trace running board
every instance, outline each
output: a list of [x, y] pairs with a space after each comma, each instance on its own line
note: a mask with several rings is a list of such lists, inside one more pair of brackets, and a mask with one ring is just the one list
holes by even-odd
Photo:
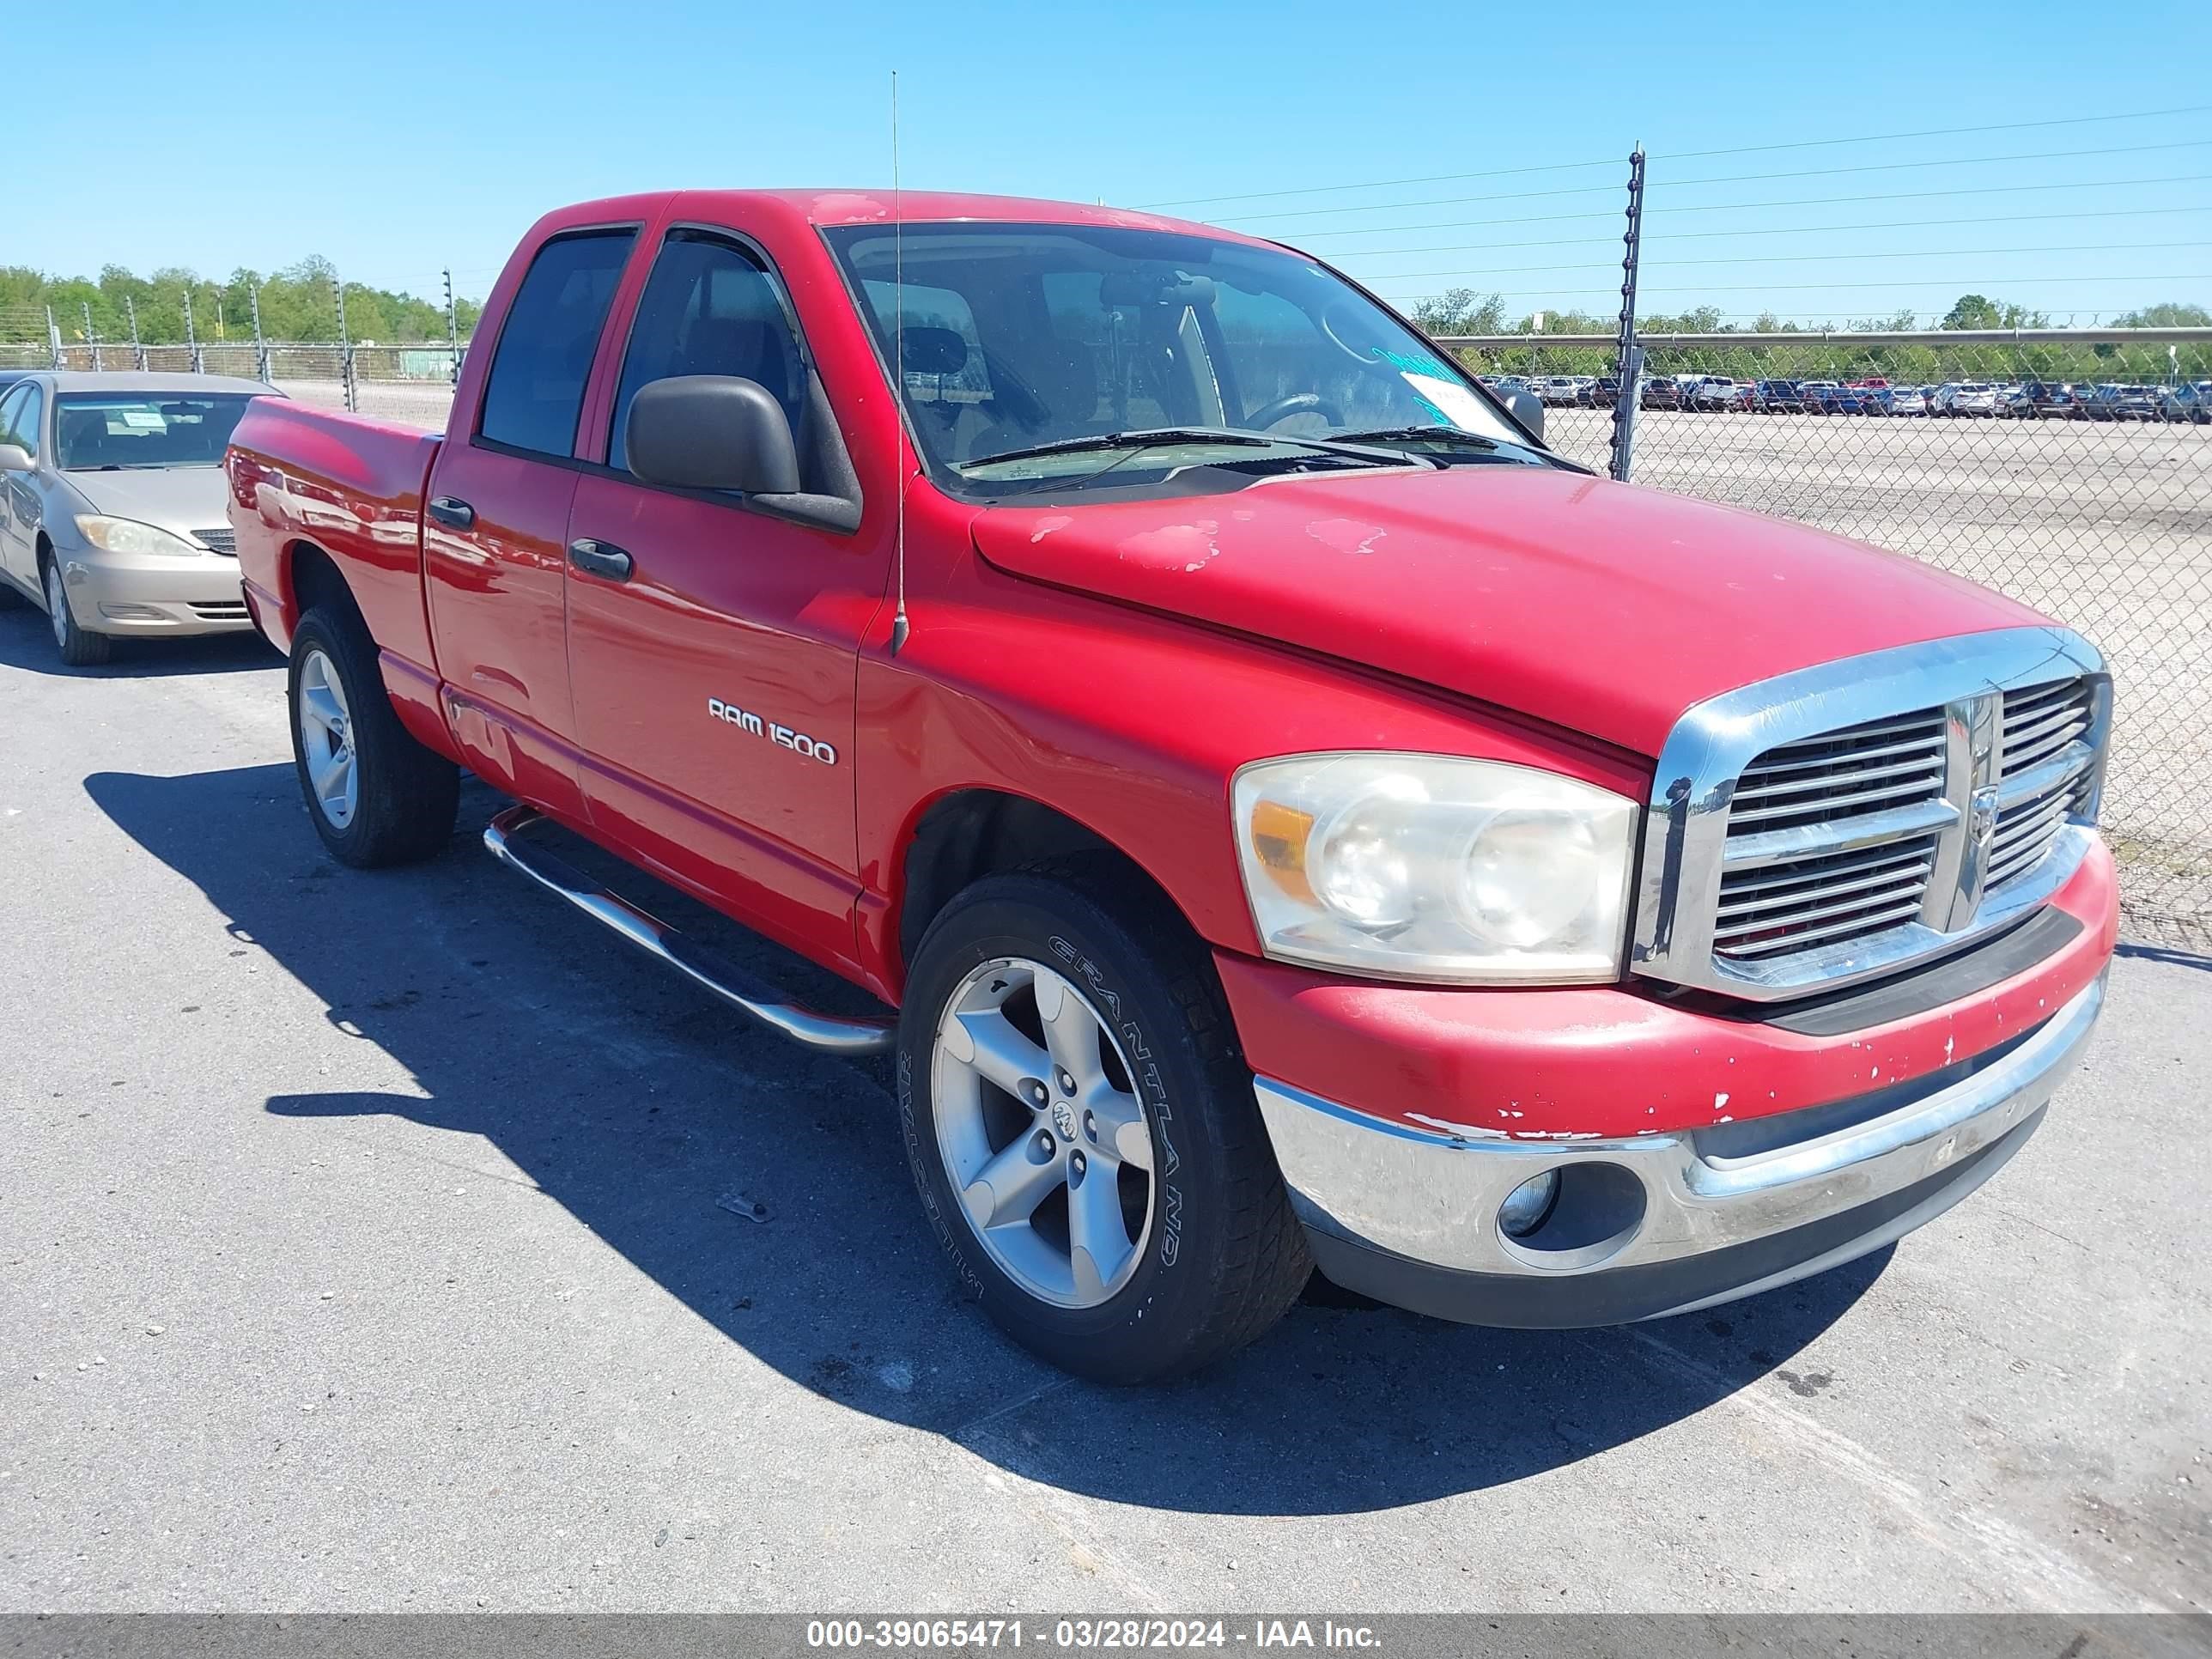
[[495, 815], [486, 826], [483, 840], [491, 854], [649, 954], [666, 963], [761, 1025], [806, 1047], [842, 1055], [886, 1053], [896, 1044], [895, 1019], [831, 1015], [805, 1008], [664, 922], [599, 885], [558, 855], [518, 837], [545, 819], [535, 808], [518, 805]]

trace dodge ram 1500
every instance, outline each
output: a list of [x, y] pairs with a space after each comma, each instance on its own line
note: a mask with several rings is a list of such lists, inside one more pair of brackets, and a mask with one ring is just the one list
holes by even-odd
[[[1237, 234], [1132, 211], [960, 196], [694, 191], [602, 200], [550, 214], [528, 234], [489, 296], [442, 436], [261, 399], [234, 434], [228, 509], [252, 614], [286, 653], [297, 769], [316, 830], [338, 860], [370, 866], [434, 854], [453, 836], [462, 767], [514, 799], [484, 832], [498, 857], [785, 1036], [833, 1051], [896, 1051], [901, 1127], [925, 1215], [959, 1280], [1015, 1338], [1079, 1373], [1133, 1382], [1187, 1371], [1263, 1332], [1310, 1275], [1449, 1319], [1532, 1327], [1627, 1322], [1703, 1307], [1813, 1274], [1897, 1239], [1986, 1181], [2033, 1132], [2096, 1019], [2117, 917], [2113, 868], [2096, 832], [2111, 680], [2089, 643], [2024, 606], [1915, 562], [1797, 526], [1605, 480], [1548, 451], [1534, 398], [1500, 402], [1390, 309], [1314, 258]], [[870, 1018], [812, 1010], [592, 881], [532, 832], [550, 820], [880, 998]]]

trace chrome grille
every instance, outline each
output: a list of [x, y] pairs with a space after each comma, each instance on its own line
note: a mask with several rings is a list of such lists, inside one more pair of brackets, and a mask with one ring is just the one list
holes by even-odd
[[2029, 873], [2051, 848], [2071, 816], [2080, 810], [2090, 781], [2087, 769], [2069, 769], [2069, 749], [2084, 741], [2094, 721], [2094, 703], [2088, 685], [2079, 680], [2007, 692], [2003, 700], [2000, 781], [2017, 781], [2040, 774], [2028, 787], [2032, 792], [1999, 808], [1987, 867], [1986, 885], [1996, 889]]
[[1721, 694], [1684, 714], [1660, 754], [1647, 823], [1632, 959], [1638, 974], [1758, 1000], [1787, 998], [1894, 971], [2030, 913], [2064, 882], [2092, 844], [2111, 708], [2110, 682], [2093, 647], [2057, 628], [2026, 628], [1929, 642], [1838, 661]]
[[1920, 915], [1937, 853], [1933, 836], [1921, 833], [1839, 852], [1830, 843], [1824, 827], [1921, 806], [1942, 799], [1947, 759], [1946, 713], [1938, 707], [1846, 727], [1767, 750], [1741, 774], [1729, 811], [1729, 850], [1741, 857], [1784, 849], [1781, 832], [1797, 830], [1801, 853], [1724, 868], [1713, 930], [1713, 951], [1718, 956], [1755, 959], [1785, 955], [1812, 945], [1875, 933]]
[[1818, 942], [1872, 933], [1918, 915], [1936, 853], [1935, 837], [1924, 835], [1905, 842], [1889, 842], [1846, 854], [1806, 859], [1725, 875], [1713, 934], [1716, 955], [1754, 959], [1790, 953]]
[[191, 602], [189, 607], [198, 618], [208, 621], [244, 621], [248, 619], [248, 612], [243, 599], [235, 601]]
[[191, 532], [195, 539], [215, 553], [229, 556], [236, 556], [236, 538], [234, 531], [228, 526], [218, 528], [201, 529]]

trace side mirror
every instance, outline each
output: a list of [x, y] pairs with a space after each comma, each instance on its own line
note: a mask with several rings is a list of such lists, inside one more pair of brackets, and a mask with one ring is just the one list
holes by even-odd
[[733, 376], [690, 375], [665, 378], [648, 384], [634, 395], [624, 441], [629, 469], [643, 482], [666, 486], [768, 495], [793, 495], [802, 489], [794, 439], [787, 416], [779, 402], [758, 382]]
[[14, 444], [0, 444], [0, 471], [15, 472], [27, 472], [34, 470], [34, 464], [29, 454], [20, 446]]
[[1540, 396], [1524, 390], [1516, 390], [1507, 394], [1504, 401], [1509, 412], [1540, 441], [1544, 437], [1545, 406]]

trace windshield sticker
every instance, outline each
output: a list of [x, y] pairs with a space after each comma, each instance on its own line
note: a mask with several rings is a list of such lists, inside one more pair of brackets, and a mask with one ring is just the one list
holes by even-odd
[[1494, 429], [1492, 416], [1478, 395], [1451, 376], [1450, 369], [1429, 354], [1398, 352], [1380, 346], [1374, 348], [1374, 357], [1396, 369], [1412, 394], [1437, 422], [1478, 433]]
[[1401, 371], [1403, 380], [1416, 398], [1436, 410], [1441, 419], [1464, 430], [1483, 431], [1489, 423], [1489, 413], [1476, 393], [1462, 385], [1432, 375]]
[[125, 429], [165, 431], [167, 422], [159, 411], [149, 410], [125, 410], [118, 412]]

